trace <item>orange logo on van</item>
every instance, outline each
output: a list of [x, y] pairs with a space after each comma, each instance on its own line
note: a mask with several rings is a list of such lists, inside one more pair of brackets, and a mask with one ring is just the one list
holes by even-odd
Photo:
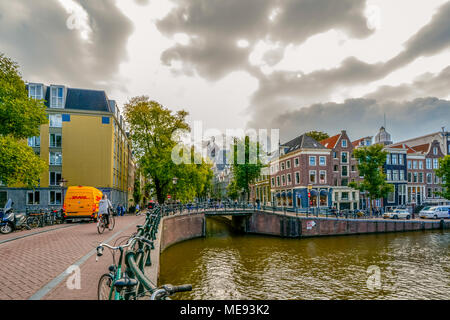
[[100, 196], [96, 196], [96, 201], [100, 201], [101, 199], [101, 197]]
[[73, 196], [72, 199], [86, 199], [87, 200], [88, 199], [87, 196]]

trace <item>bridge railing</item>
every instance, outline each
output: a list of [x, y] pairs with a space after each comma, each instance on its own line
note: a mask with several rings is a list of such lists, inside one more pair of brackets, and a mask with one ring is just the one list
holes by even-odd
[[317, 217], [334, 218], [357, 219], [380, 218], [380, 215], [376, 215], [370, 216], [366, 210], [366, 212], [359, 210], [345, 210], [339, 211], [326, 207], [295, 208], [284, 206], [271, 206], [263, 205], [251, 202], [238, 202], [234, 203], [226, 202], [217, 203], [209, 202], [192, 202], [194, 203], [180, 204], [167, 204], [160, 206], [162, 211], [163, 216], [171, 215], [197, 213], [215, 213], [219, 214], [230, 213], [248, 213], [256, 211], [261, 211], [270, 212], [278, 214], [288, 215], [300, 217]]

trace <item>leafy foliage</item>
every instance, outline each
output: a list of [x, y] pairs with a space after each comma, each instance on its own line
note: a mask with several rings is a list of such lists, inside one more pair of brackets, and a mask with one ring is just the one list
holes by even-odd
[[314, 139], [319, 142], [328, 138], [329, 138], [329, 135], [327, 133], [319, 131], [309, 131], [311, 132], [307, 132], [306, 135]]
[[[178, 200], [187, 201], [205, 194], [209, 181], [212, 177], [211, 166], [192, 152], [183, 152], [182, 157], [192, 157], [195, 162], [186, 161], [180, 164], [175, 164], [172, 160], [172, 152], [180, 143], [180, 131], [186, 131], [191, 129], [186, 122], [187, 112], [183, 110], [174, 112], [164, 107], [155, 101], [151, 101], [147, 96], [133, 97], [125, 106], [125, 117], [130, 129], [130, 136], [133, 146], [134, 153], [138, 160], [140, 168], [145, 177], [150, 178], [150, 187], [154, 189], [159, 203], [164, 203], [168, 194], [174, 194]], [[172, 182], [175, 176], [178, 180], [176, 185]], [[188, 151], [187, 147], [182, 147], [183, 151]]]
[[[244, 139], [235, 139], [232, 148], [234, 150], [230, 157], [232, 157], [231, 161], [234, 181], [236, 185], [232, 187], [231, 195], [234, 196], [235, 190], [240, 189], [244, 191], [247, 196], [247, 200], [249, 200], [250, 194], [249, 185], [254, 182], [254, 180], [260, 176], [261, 170], [264, 166], [261, 161], [260, 156], [260, 148], [259, 144], [252, 141], [247, 135]], [[256, 152], [252, 152], [253, 149]]]
[[450, 156], [446, 154], [445, 158], [439, 159], [439, 168], [435, 170], [437, 176], [442, 179], [442, 185], [443, 189], [442, 192], [438, 192], [437, 194], [442, 197], [446, 199], [450, 200]]
[[38, 185], [40, 175], [46, 168], [46, 163], [38, 156], [34, 152], [32, 148], [28, 146], [24, 140], [29, 137], [40, 135], [40, 125], [48, 123], [43, 102], [29, 98], [25, 84], [21, 78], [17, 64], [0, 53], [0, 179], [5, 185], [22, 184], [31, 187]]
[[389, 193], [394, 191], [394, 186], [386, 182], [386, 176], [383, 172], [382, 166], [384, 165], [388, 153], [382, 150], [384, 146], [376, 144], [368, 147], [359, 148], [354, 151], [354, 156], [359, 162], [358, 166], [359, 176], [364, 177], [363, 181], [357, 182], [351, 182], [349, 186], [363, 192], [367, 192], [371, 200], [386, 197]]

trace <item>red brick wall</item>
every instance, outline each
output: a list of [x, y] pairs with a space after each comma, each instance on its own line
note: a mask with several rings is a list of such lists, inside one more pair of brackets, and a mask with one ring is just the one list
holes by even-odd
[[161, 252], [170, 246], [179, 242], [205, 236], [205, 231], [204, 226], [205, 222], [205, 218], [204, 214], [193, 214], [191, 215], [185, 215], [169, 217], [164, 218], [162, 222], [161, 247]]

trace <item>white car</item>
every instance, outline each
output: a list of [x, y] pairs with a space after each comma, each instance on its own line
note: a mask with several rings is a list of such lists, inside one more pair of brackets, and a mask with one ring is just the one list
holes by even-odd
[[385, 212], [383, 215], [383, 218], [388, 219], [397, 219], [401, 218], [410, 219], [411, 217], [411, 216], [410, 212], [406, 209], [394, 209], [394, 210], [389, 212]]
[[434, 207], [427, 207], [420, 211], [420, 217], [423, 218], [429, 218], [433, 219], [444, 218], [449, 218], [450, 216], [450, 206], [436, 206]]

